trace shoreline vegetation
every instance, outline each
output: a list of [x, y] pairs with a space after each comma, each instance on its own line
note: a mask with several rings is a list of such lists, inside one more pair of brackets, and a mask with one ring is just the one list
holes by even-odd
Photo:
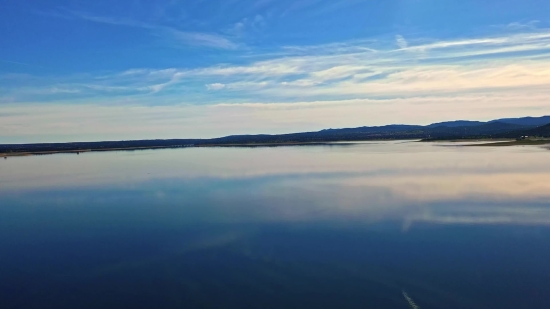
[[436, 123], [429, 125], [389, 125], [383, 126], [334, 129], [327, 129], [319, 131], [272, 135], [235, 135], [217, 138], [203, 139], [130, 140], [122, 141], [79, 142], [59, 143], [11, 144], [0, 144], [0, 157], [5, 157], [54, 154], [59, 153], [79, 153], [105, 151], [129, 151], [153, 149], [185, 148], [196, 147], [265, 147], [319, 145], [334, 145], [342, 146], [350, 143], [403, 140], [429, 142], [454, 142], [471, 143], [456, 146], [512, 146], [543, 145], [550, 144], [550, 115], [536, 118], [532, 117], [501, 119], [486, 122], [468, 121], [464, 120]]
[[[160, 149], [200, 148], [235, 147], [241, 148], [270, 147], [279, 147], [302, 146], [348, 146], [356, 143], [365, 142], [369, 142], [392, 141], [390, 140], [357, 140], [355, 141], [337, 141], [315, 142], [292, 142], [270, 143], [245, 143], [223, 144], [210, 144], [188, 145], [182, 146], [132, 147], [107, 148], [68, 150], [35, 151], [23, 152], [18, 152], [0, 153], [0, 158], [41, 155], [62, 154], [75, 154], [95, 152], [126, 151], [153, 150]], [[419, 140], [410, 140], [414, 142]]]
[[[161, 149], [190, 148], [229, 147], [241, 147], [245, 148], [264, 147], [313, 146], [347, 146], [361, 142], [378, 142], [397, 141], [402, 140], [412, 142], [421, 142], [436, 143], [440, 142], [459, 143], [470, 143], [468, 144], [455, 145], [459, 147], [494, 147], [517, 146], [537, 146], [550, 145], [550, 139], [525, 140], [479, 139], [429, 140], [413, 140], [397, 139], [393, 140], [386, 139], [382, 140], [366, 140], [344, 141], [308, 142], [292, 142], [270, 143], [245, 143], [223, 144], [207, 144], [197, 145], [175, 146], [160, 146], [138, 147], [99, 148], [64, 150], [38, 151], [18, 152], [12, 152], [0, 153], [0, 157], [14, 157], [59, 154], [75, 154], [95, 152], [128, 151], [150, 150]], [[474, 142], [484, 142], [482, 143], [472, 143]]]
[[532, 140], [518, 140], [500, 141], [496, 141], [479, 144], [473, 144], [463, 145], [466, 146], [475, 146], [484, 147], [489, 146], [493, 147], [510, 146], [531, 146], [550, 145], [550, 139], [536, 139]]
[[[126, 151], [151, 150], [159, 149], [194, 148], [221, 147], [266, 147], [289, 146], [325, 145], [345, 145], [347, 143], [335, 142], [312, 142], [308, 143], [254, 143], [232, 144], [211, 144], [197, 145], [175, 146], [166, 146], [134, 147], [107, 148], [89, 149], [67, 150], [38, 151], [32, 152], [20, 152], [0, 153], [0, 157], [27, 156], [39, 155], [60, 154], [64, 153], [67, 154], [76, 154], [94, 152]], [[347, 144], [353, 143], [355, 142], [348, 142]]]

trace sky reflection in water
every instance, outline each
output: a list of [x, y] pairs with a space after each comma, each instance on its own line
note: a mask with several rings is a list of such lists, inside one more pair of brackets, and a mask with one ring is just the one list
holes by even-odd
[[209, 148], [59, 155], [16, 158], [0, 161], [0, 244], [5, 250], [0, 255], [0, 300], [9, 308], [30, 307], [50, 308], [147, 308], [154, 307], [182, 308], [409, 308], [402, 289], [422, 308], [546, 308], [550, 303], [550, 265], [550, 151], [538, 147], [480, 148], [412, 142], [387, 142], [332, 146], [257, 148]]

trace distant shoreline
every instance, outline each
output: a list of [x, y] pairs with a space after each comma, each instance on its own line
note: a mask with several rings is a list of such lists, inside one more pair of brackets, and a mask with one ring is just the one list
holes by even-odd
[[366, 140], [362, 141], [338, 141], [316, 142], [294, 142], [272, 143], [244, 143], [222, 144], [202, 144], [190, 146], [161, 146], [139, 147], [127, 147], [107, 148], [68, 150], [61, 150], [25, 152], [20, 152], [0, 153], [0, 157], [15, 157], [40, 155], [63, 154], [75, 154], [95, 152], [127, 151], [142, 150], [172, 149], [193, 148], [234, 147], [243, 148], [266, 147], [302, 146], [314, 146], [329, 145], [343, 146], [350, 144], [361, 142], [369, 142], [392, 141], [390, 140]]
[[0, 157], [11, 157], [30, 156], [40, 155], [63, 154], [76, 154], [94, 152], [101, 152], [120, 151], [143, 150], [167, 149], [176, 148], [184, 148], [182, 147], [130, 147], [126, 148], [118, 148], [96, 149], [90, 149], [68, 150], [39, 151], [33, 152], [18, 152], [4, 153], [0, 153]]
[[539, 140], [522, 140], [500, 141], [496, 141], [488, 143], [479, 144], [475, 144], [463, 145], [466, 146], [470, 146], [468, 147], [474, 146], [485, 147], [489, 146], [493, 147], [514, 146], [530, 146], [545, 145], [550, 144], [550, 139], [543, 139]]
[[100, 148], [78, 149], [65, 149], [46, 151], [30, 151], [18, 152], [0, 153], [0, 157], [17, 157], [42, 155], [63, 154], [75, 154], [95, 152], [128, 151], [165, 149], [198, 148], [221, 147], [253, 148], [258, 147], [273, 147], [296, 146], [344, 146], [356, 143], [365, 142], [378, 142], [401, 141], [413, 141], [429, 143], [448, 142], [467, 142], [486, 141], [486, 143], [464, 144], [458, 146], [465, 147], [492, 147], [515, 146], [531, 146], [550, 145], [550, 139], [530, 140], [483, 139], [460, 139], [438, 140], [399, 139], [392, 140], [386, 139], [374, 140], [370, 139], [368, 140], [344, 141], [304, 142], [259, 143], [237, 143], [203, 144], [184, 146], [162, 146], [130, 147]]
[[[313, 132], [306, 132], [279, 134], [232, 135], [215, 138], [183, 139], [160, 139], [53, 143], [0, 144], [0, 155], [5, 157], [56, 154], [54, 153], [72, 153], [104, 151], [126, 151], [156, 149], [210, 147], [269, 147], [292, 146], [321, 145], [343, 145], [347, 143], [362, 142], [413, 140], [427, 142], [477, 142], [468, 146], [496, 146], [539, 145], [550, 144], [550, 115], [542, 117], [531, 117], [499, 119], [487, 122], [469, 121], [464, 120], [436, 123], [429, 125], [390, 125], [374, 127], [367, 127], [329, 129]], [[478, 143], [485, 140], [488, 143]]]

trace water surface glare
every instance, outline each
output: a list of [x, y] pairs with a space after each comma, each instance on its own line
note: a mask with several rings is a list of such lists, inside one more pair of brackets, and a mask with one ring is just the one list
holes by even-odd
[[380, 308], [477, 308], [550, 308], [550, 150], [538, 147], [458, 147], [454, 144], [394, 141], [316, 146], [248, 148], [197, 148], [17, 157], [0, 160], [0, 308]]

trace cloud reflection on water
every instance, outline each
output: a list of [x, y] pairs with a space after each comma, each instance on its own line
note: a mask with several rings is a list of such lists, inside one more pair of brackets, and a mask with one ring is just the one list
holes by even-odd
[[[62, 205], [76, 204], [94, 206], [116, 201], [139, 205], [180, 207], [179, 211], [185, 214], [194, 213], [196, 219], [238, 222], [299, 222], [334, 221], [369, 223], [390, 220], [401, 221], [405, 230], [416, 222], [444, 224], [550, 224], [550, 163], [546, 149], [534, 147], [475, 148], [469, 147], [438, 147], [434, 144], [387, 142], [383, 143], [363, 143], [348, 147], [325, 146], [262, 148], [216, 148], [85, 154], [14, 158], [1, 162], [0, 199], [20, 198]], [[91, 195], [101, 195], [102, 199], [90, 199]]]

